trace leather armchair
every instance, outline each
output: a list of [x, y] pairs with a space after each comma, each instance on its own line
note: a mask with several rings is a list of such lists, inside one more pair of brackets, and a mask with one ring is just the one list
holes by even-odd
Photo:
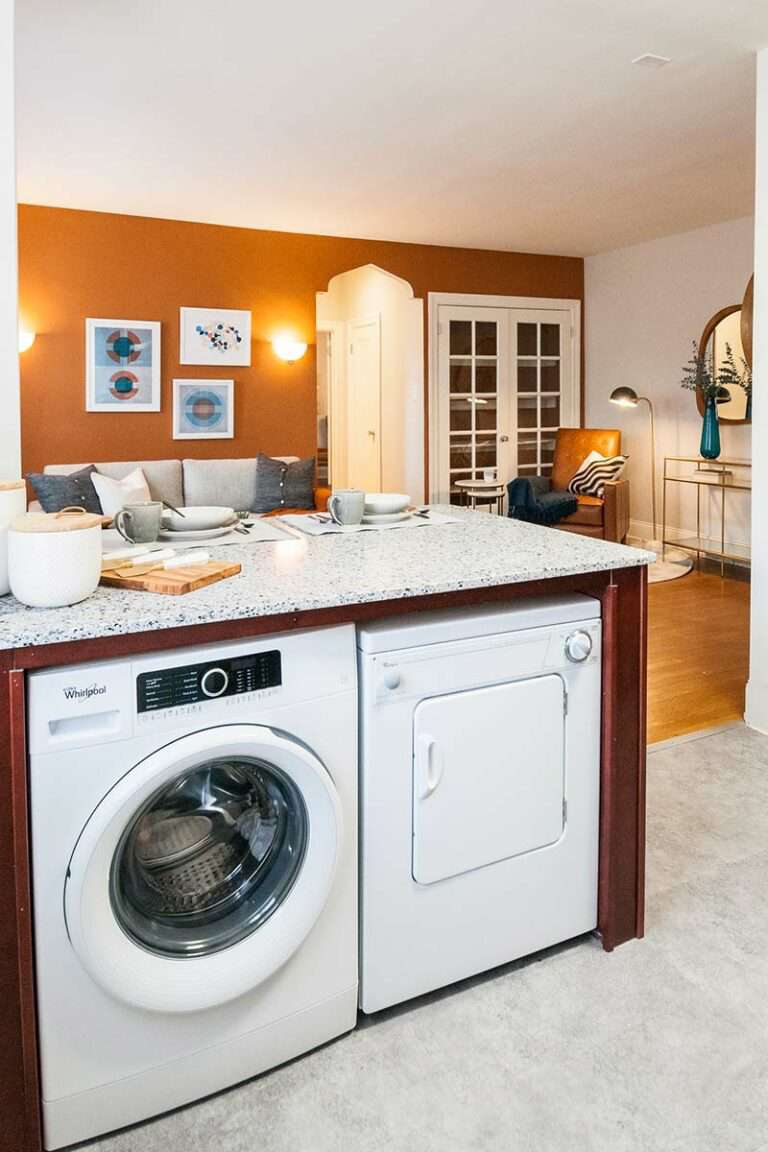
[[[622, 479], [605, 484], [604, 497], [578, 496], [578, 510], [555, 525], [561, 530], [617, 542], [624, 542], [629, 528], [629, 480]], [[621, 430], [612, 429], [562, 428], [557, 432], [551, 480], [552, 490], [566, 491], [570, 481], [582, 462], [591, 451], [596, 450], [606, 457], [621, 453]]]

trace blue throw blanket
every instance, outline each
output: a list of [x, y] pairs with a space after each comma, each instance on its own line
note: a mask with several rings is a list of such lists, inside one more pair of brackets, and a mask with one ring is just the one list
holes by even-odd
[[550, 478], [537, 476], [535, 477], [520, 477], [508, 483], [508, 513], [509, 517], [540, 524], [551, 525], [574, 513], [578, 506], [577, 498], [568, 492], [550, 491]]

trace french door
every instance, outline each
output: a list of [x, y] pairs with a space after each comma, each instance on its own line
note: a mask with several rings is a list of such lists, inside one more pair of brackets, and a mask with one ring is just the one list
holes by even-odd
[[580, 414], [580, 387], [577, 348], [578, 302], [541, 302], [539, 307], [515, 307], [513, 298], [499, 298], [500, 305], [438, 303], [435, 310], [437, 349], [431, 411], [431, 500], [458, 503], [462, 497], [458, 481], [493, 479], [504, 485], [515, 476], [549, 475], [552, 466], [557, 428], [578, 425]]

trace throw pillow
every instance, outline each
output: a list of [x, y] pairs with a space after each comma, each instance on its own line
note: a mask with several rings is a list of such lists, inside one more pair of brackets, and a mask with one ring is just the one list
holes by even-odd
[[581, 464], [572, 478], [568, 485], [568, 491], [577, 495], [586, 495], [599, 498], [603, 498], [605, 483], [619, 479], [626, 465], [628, 457], [621, 455], [610, 457], [605, 457], [597, 451], [592, 451]]
[[283, 462], [259, 453], [256, 458], [255, 467], [256, 472], [255, 501], [252, 511], [256, 513], [270, 512], [280, 508], [313, 509], [314, 502], [315, 460], [311, 458], [290, 463]]
[[93, 473], [91, 479], [101, 505], [101, 510], [105, 516], [113, 517], [119, 511], [128, 504], [144, 503], [153, 500], [142, 468], [137, 468], [121, 480], [117, 480], [101, 474], [97, 471]]
[[77, 471], [66, 475], [60, 474], [33, 473], [27, 474], [26, 478], [30, 483], [40, 504], [46, 513], [55, 513], [67, 507], [77, 506], [85, 508], [88, 512], [100, 514], [101, 508], [96, 490], [91, 478], [96, 471], [94, 464]]

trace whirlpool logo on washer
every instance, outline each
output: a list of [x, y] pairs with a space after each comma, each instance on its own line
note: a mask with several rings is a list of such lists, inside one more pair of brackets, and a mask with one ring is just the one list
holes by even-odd
[[69, 686], [62, 689], [64, 697], [67, 701], [80, 701], [85, 702], [90, 700], [95, 697], [107, 694], [107, 685], [94, 683], [88, 687]]

